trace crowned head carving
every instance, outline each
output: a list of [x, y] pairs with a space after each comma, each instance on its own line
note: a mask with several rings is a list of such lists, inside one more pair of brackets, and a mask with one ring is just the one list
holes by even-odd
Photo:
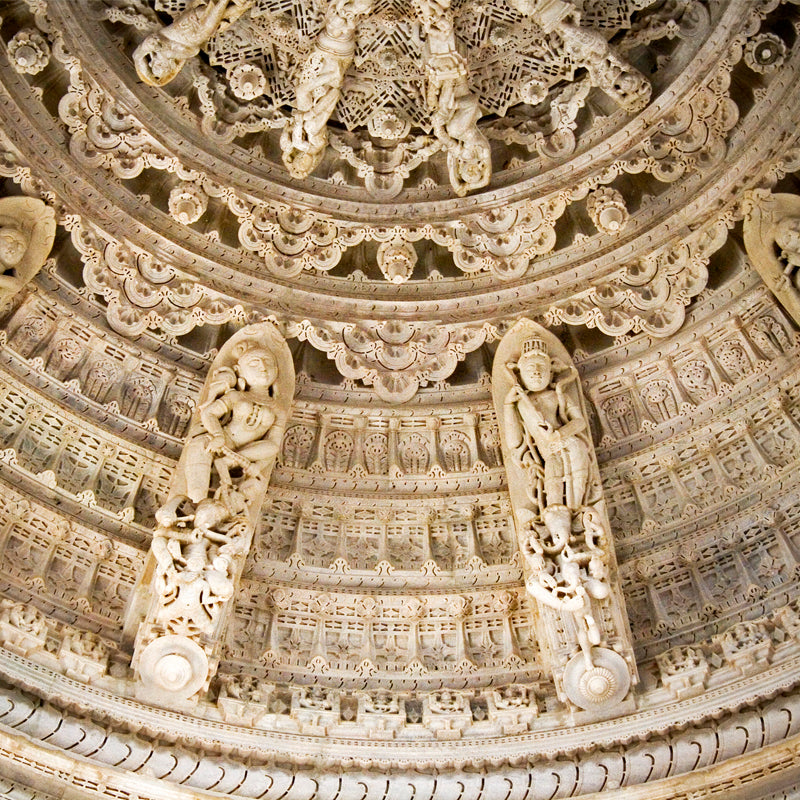
[[231, 354], [236, 360], [236, 369], [240, 381], [252, 388], [270, 388], [277, 378], [278, 370], [276, 359], [273, 353], [267, 348], [255, 340], [245, 340], [234, 347]]
[[520, 356], [517, 365], [521, 381], [526, 390], [534, 392], [544, 391], [550, 383], [552, 376], [552, 360], [546, 342], [541, 338], [534, 335], [523, 342]]

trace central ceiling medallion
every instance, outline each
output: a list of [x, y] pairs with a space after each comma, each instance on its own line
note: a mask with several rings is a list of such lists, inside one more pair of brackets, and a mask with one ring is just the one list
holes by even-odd
[[[175, 78], [186, 62], [204, 50], [211, 65], [224, 71], [225, 93], [251, 117], [267, 120], [267, 127], [283, 127], [280, 142], [281, 159], [293, 178], [306, 178], [319, 166], [329, 146], [361, 155], [368, 188], [396, 195], [396, 167], [403, 163], [406, 172], [440, 152], [445, 155], [450, 184], [458, 196], [488, 185], [492, 171], [492, 147], [479, 123], [486, 117], [505, 118], [510, 109], [523, 108], [528, 119], [554, 114], [553, 105], [571, 105], [573, 121], [591, 85], [598, 88], [629, 113], [641, 110], [651, 97], [648, 80], [609, 43], [610, 38], [630, 27], [632, 13], [647, 3], [627, 0], [590, 5], [557, 0], [454, 0], [230, 0], [155, 0], [154, 9], [173, 19], [146, 38], [133, 54], [137, 72], [144, 82], [161, 87]], [[570, 121], [565, 122], [563, 138], [569, 139]], [[383, 187], [381, 172], [391, 176]]]

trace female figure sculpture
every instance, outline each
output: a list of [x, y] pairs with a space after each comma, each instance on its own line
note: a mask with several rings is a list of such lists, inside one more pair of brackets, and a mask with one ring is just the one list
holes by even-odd
[[208, 682], [238, 583], [288, 417], [294, 386], [294, 372], [289, 349], [270, 322], [244, 328], [223, 346], [209, 374], [193, 417], [168, 500], [156, 513], [158, 525], [153, 537], [148, 566], [131, 607], [128, 625], [138, 624], [134, 661], [141, 680], [143, 697], [166, 704], [192, 696]]
[[228, 513], [235, 514], [240, 508], [232, 493], [234, 486], [232, 471], [238, 471], [245, 480], [239, 482], [238, 491], [245, 494], [253, 489], [252, 481], [259, 481], [264, 466], [276, 457], [284, 431], [275, 426], [277, 400], [273, 389], [278, 373], [276, 360], [271, 351], [253, 340], [242, 342], [233, 349], [234, 366], [221, 366], [213, 372], [209, 381], [208, 399], [199, 406], [199, 424], [192, 425], [181, 462], [183, 466], [176, 488], [177, 494], [184, 494], [196, 504], [208, 497], [212, 487], [219, 500], [228, 504]]
[[545, 525], [553, 541], [566, 541], [569, 536], [573, 514], [584, 505], [587, 493], [589, 470], [588, 427], [574, 391], [568, 391], [577, 386], [577, 372], [571, 364], [557, 364], [561, 376], [554, 379], [553, 364], [546, 342], [535, 336], [523, 342], [521, 355], [516, 365], [506, 365], [518, 373], [505, 399], [506, 439], [514, 458], [529, 476], [529, 490], [532, 502], [539, 508]]

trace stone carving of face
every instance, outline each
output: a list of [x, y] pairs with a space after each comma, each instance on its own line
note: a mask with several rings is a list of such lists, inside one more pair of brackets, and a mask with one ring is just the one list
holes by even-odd
[[471, 187], [480, 188], [486, 181], [490, 172], [490, 165], [482, 147], [477, 147], [468, 148], [459, 166], [459, 175], [465, 184]]
[[5, 225], [0, 228], [0, 265], [6, 268], [12, 268], [18, 265], [22, 259], [28, 247], [28, 239], [25, 235], [19, 228], [7, 225]]
[[239, 374], [249, 386], [269, 387], [274, 383], [277, 377], [277, 365], [273, 355], [269, 350], [259, 347], [246, 350], [237, 360]]
[[800, 254], [800, 219], [796, 218], [788, 217], [783, 219], [778, 223], [775, 235], [775, 239], [777, 243], [783, 250], [796, 254]]
[[179, 44], [173, 42], [157, 33], [148, 37], [134, 54], [134, 59], [140, 78], [150, 85], [159, 86], [167, 84], [175, 77], [184, 65], [186, 56], [185, 48], [181, 48]]
[[552, 376], [552, 369], [549, 355], [542, 353], [529, 353], [522, 356], [518, 362], [518, 367], [521, 381], [526, 390], [532, 392], [537, 392], [544, 391], [549, 386]]

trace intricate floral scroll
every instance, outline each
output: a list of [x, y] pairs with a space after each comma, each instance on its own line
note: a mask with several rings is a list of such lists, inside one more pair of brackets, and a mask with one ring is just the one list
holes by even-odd
[[288, 348], [270, 322], [244, 328], [222, 348], [211, 369], [196, 409], [167, 502], [155, 513], [159, 525], [153, 536], [148, 566], [139, 592], [144, 603], [149, 591], [149, 608], [137, 634], [134, 661], [144, 694], [163, 704], [185, 699], [202, 689], [215, 669], [214, 663], [253, 533], [286, 424], [294, 388], [294, 371]]
[[616, 581], [616, 565], [607, 514], [579, 376], [565, 349], [552, 334], [529, 320], [522, 320], [503, 338], [495, 357], [492, 381], [518, 541], [524, 559], [527, 591], [540, 604], [539, 637], [560, 695], [583, 709], [602, 712], [617, 705], [627, 694], [636, 673], [622, 596]]

